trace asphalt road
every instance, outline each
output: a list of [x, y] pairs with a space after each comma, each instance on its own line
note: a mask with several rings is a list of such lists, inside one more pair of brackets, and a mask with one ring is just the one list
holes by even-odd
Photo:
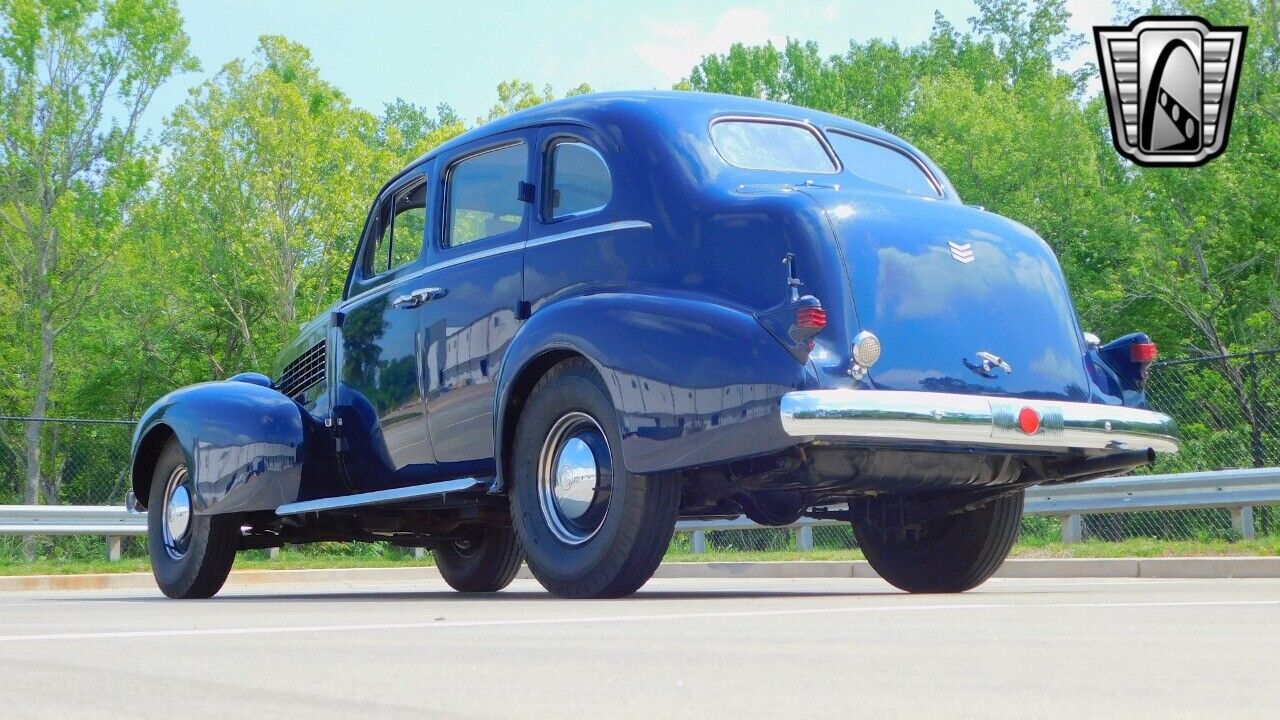
[[151, 592], [0, 594], [0, 718], [199, 718], [748, 717], [860, 716], [871, 717], [1275, 718], [1280, 715], [1280, 580], [996, 580], [962, 596], [907, 596], [876, 580], [655, 580], [631, 600], [564, 602], [527, 580], [494, 597], [463, 597], [438, 584], [232, 588], [211, 602], [174, 602]]

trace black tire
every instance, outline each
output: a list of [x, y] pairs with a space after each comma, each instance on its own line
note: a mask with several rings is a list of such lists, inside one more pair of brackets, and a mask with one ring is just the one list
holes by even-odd
[[170, 438], [160, 453], [153, 475], [148, 504], [148, 543], [153, 574], [160, 589], [168, 597], [178, 599], [200, 599], [212, 597], [221, 589], [231, 569], [240, 542], [240, 524], [236, 515], [197, 515], [189, 512], [188, 528], [181, 538], [171, 538], [165, 526], [169, 484], [186, 487], [189, 496], [193, 480], [190, 475], [186, 455], [175, 438]]
[[989, 579], [1006, 558], [1018, 534], [1023, 505], [1023, 492], [1019, 491], [976, 509], [928, 522], [920, 532], [896, 533], [854, 527], [858, 544], [872, 568], [884, 579], [900, 589], [914, 593], [958, 593], [974, 588]]
[[[557, 364], [537, 383], [519, 417], [515, 434], [510, 491], [513, 519], [531, 572], [548, 591], [567, 598], [618, 598], [633, 593], [653, 576], [670, 542], [678, 510], [681, 489], [677, 479], [634, 475], [626, 471], [617, 450], [621, 445], [617, 415], [607, 390], [592, 365], [580, 357]], [[588, 448], [595, 472], [562, 483], [560, 473], [540, 473], [540, 466], [563, 457], [575, 441]], [[575, 493], [582, 513], [575, 519], [566, 514], [556, 492]], [[589, 477], [591, 485], [580, 485], [583, 477]]]
[[448, 585], [459, 592], [472, 593], [496, 592], [508, 586], [515, 577], [523, 559], [523, 554], [514, 530], [510, 528], [485, 527], [476, 529], [463, 541], [448, 543], [433, 550], [437, 567]]

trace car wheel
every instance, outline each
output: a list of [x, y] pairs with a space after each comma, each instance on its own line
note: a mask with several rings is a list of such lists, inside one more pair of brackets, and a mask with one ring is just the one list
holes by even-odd
[[240, 529], [237, 517], [233, 515], [196, 515], [193, 507], [194, 483], [185, 454], [175, 438], [170, 438], [162, 450], [153, 474], [148, 505], [148, 543], [153, 574], [161, 591], [170, 598], [183, 599], [210, 598], [219, 591], [230, 572], [239, 543]]
[[558, 596], [577, 598], [623, 597], [636, 591], [653, 575], [670, 541], [678, 510], [680, 487], [676, 479], [635, 475], [627, 472], [617, 451], [621, 443], [616, 412], [602, 380], [587, 361], [575, 358], [555, 366], [537, 383], [517, 422], [510, 489], [514, 521], [531, 571], [544, 587]]
[[503, 589], [515, 578], [524, 556], [513, 528], [483, 527], [468, 532], [465, 538], [448, 543], [433, 550], [438, 570], [448, 585], [457, 591], [470, 593], [495, 592]]
[[919, 531], [901, 532], [854, 528], [857, 541], [871, 567], [885, 580], [903, 590], [915, 593], [955, 593], [972, 589], [987, 580], [1005, 560], [1018, 534], [1023, 504], [1023, 491], [1002, 497], [976, 509], [926, 522]]

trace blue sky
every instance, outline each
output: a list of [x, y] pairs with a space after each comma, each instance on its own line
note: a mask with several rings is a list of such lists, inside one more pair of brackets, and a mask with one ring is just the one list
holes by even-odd
[[[430, 106], [449, 101], [468, 122], [485, 113], [494, 101], [497, 82], [514, 78], [552, 84], [557, 94], [584, 81], [599, 90], [667, 88], [684, 76], [703, 54], [726, 51], [731, 43], [783, 42], [787, 36], [818, 42], [824, 54], [843, 52], [849, 41], [889, 36], [909, 45], [927, 38], [935, 9], [962, 27], [974, 11], [972, 0], [755, 0], [683, 2], [672, 0], [648, 0], [644, 2], [491, 0], [432, 2], [421, 0], [183, 0], [180, 4], [193, 50], [204, 70], [175, 78], [158, 91], [144, 123], [155, 130], [192, 88], [233, 58], [249, 56], [261, 34], [281, 34], [310, 48], [324, 77], [347, 93], [356, 104], [376, 113], [396, 96]], [[1109, 0], [1068, 0], [1078, 32], [1112, 19]]]

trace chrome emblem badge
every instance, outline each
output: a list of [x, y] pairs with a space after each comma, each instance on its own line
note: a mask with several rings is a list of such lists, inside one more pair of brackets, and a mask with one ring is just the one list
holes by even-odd
[[1142, 166], [1199, 166], [1220, 155], [1226, 149], [1247, 27], [1213, 27], [1202, 18], [1190, 17], [1142, 17], [1127, 27], [1094, 27], [1095, 41], [1115, 147], [1121, 155]]
[[971, 263], [975, 260], [971, 243], [959, 244], [953, 241], [948, 241], [951, 257], [958, 262], [965, 264]]

